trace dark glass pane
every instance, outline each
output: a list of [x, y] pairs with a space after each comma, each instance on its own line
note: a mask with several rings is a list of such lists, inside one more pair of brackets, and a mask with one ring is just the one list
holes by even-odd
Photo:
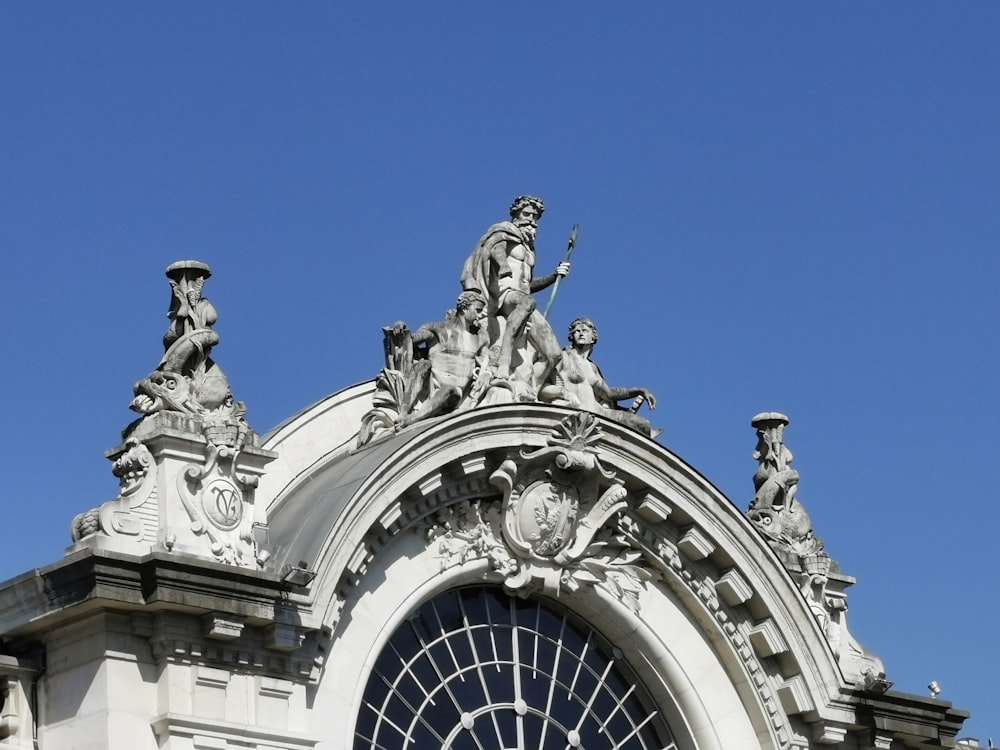
[[451, 737], [450, 750], [506, 750], [518, 746], [519, 733], [531, 750], [565, 750], [568, 730], [579, 728], [583, 746], [591, 750], [621, 746], [622, 750], [658, 750], [675, 747], [658, 712], [637, 732], [652, 710], [642, 691], [629, 692], [636, 678], [612, 646], [585, 624], [537, 601], [512, 598], [498, 588], [469, 588], [447, 592], [422, 606], [399, 628], [377, 660], [365, 690], [365, 703], [357, 716], [355, 750], [418, 750], [441, 747]]
[[481, 679], [476, 670], [468, 670], [464, 682], [452, 682], [452, 689], [464, 711], [471, 712], [480, 707], [490, 703], [486, 696]]
[[484, 668], [484, 674], [492, 703], [511, 703], [515, 700], [513, 672], [511, 665], [505, 664], [498, 670], [492, 667]]
[[515, 713], [511, 708], [505, 710], [498, 710], [494, 712], [500, 731], [500, 735], [503, 748], [517, 748], [517, 731]]
[[376, 722], [378, 715], [374, 710], [365, 705], [360, 710], [356, 730], [358, 734], [369, 738], [373, 736]]

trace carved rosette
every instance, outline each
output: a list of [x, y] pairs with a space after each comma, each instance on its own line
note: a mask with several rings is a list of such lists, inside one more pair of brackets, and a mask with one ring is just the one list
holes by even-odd
[[519, 460], [506, 459], [489, 479], [504, 494], [501, 501], [465, 501], [436, 514], [427, 536], [437, 544], [444, 566], [474, 559], [488, 559], [491, 568], [502, 575], [509, 590], [542, 590], [553, 596], [585, 586], [599, 586], [617, 597], [633, 611], [639, 611], [639, 596], [646, 582], [660, 577], [618, 527], [618, 519], [627, 506], [627, 491], [614, 473], [601, 466], [597, 445], [602, 434], [594, 415], [580, 411], [562, 420], [553, 430], [546, 446], [534, 451], [520, 451]]

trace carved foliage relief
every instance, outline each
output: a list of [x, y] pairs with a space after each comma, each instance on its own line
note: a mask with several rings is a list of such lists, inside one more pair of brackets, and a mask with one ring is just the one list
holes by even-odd
[[245, 566], [251, 565], [256, 551], [252, 533], [253, 514], [250, 499], [258, 483], [258, 477], [242, 475], [238, 470], [239, 450], [232, 446], [209, 443], [206, 450], [207, 458], [204, 464], [191, 463], [186, 465], [177, 478], [177, 492], [191, 521], [190, 527], [194, 534], [207, 538], [212, 555], [221, 562]]
[[595, 416], [578, 411], [555, 426], [545, 446], [536, 450], [522, 450], [517, 459], [506, 459], [489, 479], [503, 494], [503, 500], [466, 500], [437, 512], [426, 529], [429, 541], [436, 545], [444, 566], [463, 563], [472, 558], [488, 559], [491, 568], [503, 576], [506, 587], [512, 591], [542, 590], [553, 596], [564, 590], [572, 592], [583, 586], [597, 586], [606, 590], [635, 612], [639, 610], [639, 596], [646, 582], [659, 577], [618, 528], [617, 520], [627, 506], [627, 491], [615, 474], [602, 466], [596, 445], [602, 435]]

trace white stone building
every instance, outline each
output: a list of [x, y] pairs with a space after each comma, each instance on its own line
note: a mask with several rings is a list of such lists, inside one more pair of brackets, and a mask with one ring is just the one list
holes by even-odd
[[[121, 496], [73, 520], [75, 543], [64, 559], [0, 586], [1, 748], [53, 750], [381, 750], [621, 748], [627, 750], [797, 750], [812, 748], [887, 750], [952, 747], [966, 714], [943, 701], [892, 691], [879, 662], [850, 636], [844, 615], [848, 578], [824, 555], [794, 554], [768, 541], [747, 515], [683, 460], [649, 437], [613, 420], [552, 403], [504, 403], [457, 411], [382, 434], [358, 448], [359, 427], [379, 402], [375, 382], [336, 392], [257, 440], [229, 400], [212, 413], [152, 408], [112, 456]], [[162, 364], [150, 379], [160, 386], [173, 370]]]

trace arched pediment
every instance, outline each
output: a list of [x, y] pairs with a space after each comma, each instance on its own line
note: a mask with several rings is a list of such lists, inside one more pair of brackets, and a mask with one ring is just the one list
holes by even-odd
[[[264, 446], [281, 455], [285, 466], [271, 480], [282, 489], [269, 498], [269, 544], [277, 566], [303, 562], [318, 575], [306, 595], [316, 623], [331, 632], [333, 649], [352, 607], [375, 590], [399, 554], [394, 544], [415, 560], [415, 548], [436, 561], [426, 581], [415, 577], [412, 586], [426, 597], [443, 586], [486, 579], [521, 594], [532, 593], [574, 603], [604, 601], [636, 630], [658, 631], [666, 602], [694, 627], [735, 690], [762, 747], [794, 747], [813, 738], [835, 742], [854, 721], [854, 709], [842, 697], [849, 690], [834, 653], [794, 581], [743, 513], [706, 479], [667, 448], [617, 423], [586, 415], [595, 428], [583, 441], [599, 463], [579, 491], [580, 509], [564, 529], [566, 540], [560, 552], [537, 542], [538, 503], [528, 498], [534, 487], [549, 491], [544, 479], [559, 460], [560, 442], [570, 445], [583, 413], [557, 406], [513, 404], [471, 410], [420, 423], [360, 449], [353, 448], [353, 415], [363, 411], [371, 387], [364, 384], [334, 396], [297, 416], [271, 434]], [[508, 510], [519, 502], [535, 509], [520, 529]], [[661, 644], [677, 663], [676, 672], [691, 678], [684, 656]], [[414, 606], [413, 591], [399, 591], [397, 607]]]

